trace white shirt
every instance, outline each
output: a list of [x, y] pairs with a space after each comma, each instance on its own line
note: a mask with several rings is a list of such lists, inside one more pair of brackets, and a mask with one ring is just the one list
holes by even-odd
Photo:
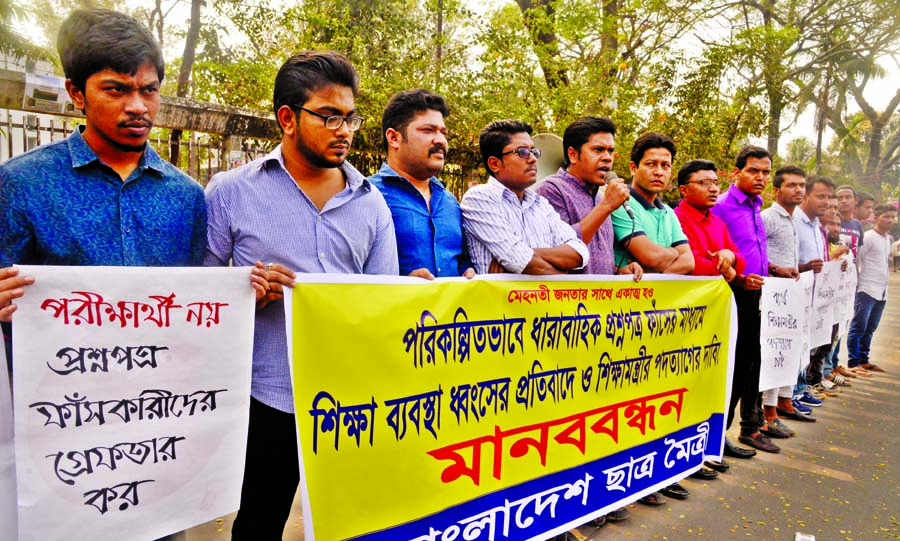
[[516, 194], [492, 177], [486, 183], [476, 186], [467, 191], [462, 200], [461, 207], [464, 227], [474, 268], [478, 274], [486, 273], [494, 257], [510, 272], [521, 273], [530, 262], [534, 254], [534, 248], [551, 248], [565, 243], [582, 256], [582, 268], [589, 262], [589, 254], [586, 246], [579, 238], [571, 226], [563, 221], [547, 200], [530, 189], [526, 190], [521, 203]]
[[887, 287], [889, 275], [889, 265], [892, 239], [890, 235], [882, 235], [873, 229], [864, 233], [864, 241], [858, 252], [859, 273], [858, 278], [858, 291], [864, 292], [876, 300], [887, 301]]

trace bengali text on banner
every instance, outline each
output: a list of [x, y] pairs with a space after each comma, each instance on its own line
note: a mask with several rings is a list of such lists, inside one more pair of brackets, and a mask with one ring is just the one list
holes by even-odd
[[21, 273], [36, 278], [17, 304], [13, 345], [16, 465], [19, 540], [80, 539], [124, 541], [154, 539], [234, 511], [238, 508], [247, 434], [254, 299], [247, 268], [21, 267]]
[[679, 479], [699, 468], [705, 457], [721, 456], [735, 327], [732, 292], [722, 279], [653, 276], [636, 283], [625, 277], [601, 281], [571, 276], [552, 278], [495, 277], [429, 282], [401, 278], [308, 276], [297, 283], [290, 300], [294, 388], [304, 491], [306, 539], [424, 540], [526, 540], [561, 532]]

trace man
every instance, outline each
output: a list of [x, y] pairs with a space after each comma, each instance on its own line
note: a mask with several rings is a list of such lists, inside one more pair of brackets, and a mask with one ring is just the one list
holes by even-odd
[[690, 274], [697, 276], [721, 276], [729, 282], [743, 273], [746, 262], [731, 238], [725, 223], [709, 211], [716, 205], [720, 189], [716, 165], [712, 162], [707, 160], [692, 160], [683, 165], [679, 171], [677, 178], [682, 200], [674, 211], [688, 240], [696, 265]]
[[[768, 273], [768, 264], [765, 227], [760, 214], [762, 203], [761, 195], [771, 175], [771, 158], [767, 150], [756, 146], [746, 146], [738, 153], [732, 174], [733, 184], [726, 193], [720, 196], [717, 204], [711, 211], [725, 222], [732, 238], [746, 261], [745, 274], [735, 278], [731, 283], [738, 314], [738, 333], [728, 420], [729, 428], [733, 421], [736, 405], [740, 401], [741, 427], [740, 442], [759, 450], [772, 453], [779, 453], [781, 449], [760, 431], [761, 425], [757, 409], [761, 399], [759, 391], [760, 355], [760, 290]], [[748, 458], [755, 455], [754, 451], [736, 447], [726, 438], [725, 454], [737, 458]]]
[[[201, 186], [162, 159], [146, 142], [160, 107], [159, 87], [164, 76], [164, 61], [158, 45], [145, 27], [128, 16], [108, 10], [92, 9], [73, 11], [60, 27], [57, 46], [65, 76], [65, 87], [75, 107], [84, 113], [86, 123], [65, 140], [49, 144], [13, 158], [0, 167], [0, 268], [16, 264], [45, 265], [180, 266], [201, 264], [206, 235], [206, 213]], [[16, 308], [14, 300], [22, 296], [33, 278], [19, 275], [17, 269], [0, 269], [0, 320], [9, 321]]]
[[474, 276], [463, 236], [460, 207], [455, 198], [436, 177], [443, 169], [448, 148], [447, 135], [444, 119], [450, 112], [444, 97], [422, 89], [396, 93], [388, 103], [383, 113], [381, 126], [387, 159], [378, 173], [368, 178], [379, 189], [391, 210], [397, 240], [400, 274], [430, 279], [436, 277]]
[[[822, 271], [825, 261], [829, 260], [827, 241], [819, 219], [826, 214], [835, 185], [827, 176], [813, 176], [807, 179], [805, 198], [793, 216], [797, 227], [799, 242], [799, 272], [811, 270], [817, 274]], [[822, 400], [812, 394], [806, 387], [819, 385], [824, 377], [823, 370], [825, 357], [830, 354], [832, 345], [836, 337], [837, 329], [836, 324], [832, 331], [831, 341], [812, 350], [808, 367], [798, 380], [798, 384], [795, 388], [795, 394], [799, 402], [810, 407], [818, 407], [822, 405]]]
[[[559, 214], [563, 221], [570, 224], [588, 248], [590, 262], [583, 272], [587, 274], [607, 275], [616, 273], [613, 251], [613, 230], [609, 217], [614, 210], [626, 202], [629, 196], [628, 188], [622, 183], [607, 184], [607, 175], [611, 172], [615, 148], [616, 127], [610, 119], [588, 116], [577, 119], [565, 129], [563, 139], [565, 168], [560, 168], [557, 173], [546, 178], [537, 190]], [[603, 522], [619, 522], [625, 520], [631, 515], [625, 507], [616, 510], [593, 522], [594, 526]], [[630, 263], [617, 271], [621, 274], [633, 274], [635, 282], [642, 278], [642, 269], [638, 263]]]
[[282, 288], [293, 284], [294, 272], [397, 275], [398, 269], [396, 242], [390, 212], [382, 196], [357, 170], [345, 162], [354, 134], [364, 120], [356, 115], [357, 73], [345, 56], [329, 51], [306, 51], [295, 54], [283, 64], [276, 76], [273, 95], [274, 111], [282, 133], [281, 144], [269, 154], [242, 167], [214, 176], [207, 189], [209, 220], [208, 248], [203, 262], [208, 265], [249, 265], [256, 261], [270, 262], [266, 272], [270, 290], [258, 303], [255, 324], [248, 441], [240, 508], [232, 529], [232, 540], [280, 540], [300, 478], [291, 382], [288, 361]]
[[[667, 188], [671, 175], [672, 162], [677, 152], [676, 146], [670, 137], [652, 131], [638, 138], [632, 148], [630, 166], [633, 179], [629, 192], [630, 198], [637, 203], [626, 208], [624, 204], [612, 213], [612, 223], [616, 241], [614, 250], [617, 268], [627, 264], [629, 259], [640, 264], [643, 269], [656, 273], [687, 274], [694, 270], [694, 259], [678, 219], [670, 207], [661, 201], [658, 194]], [[680, 500], [689, 497], [689, 491], [679, 484], [675, 483], [642, 498], [641, 502], [650, 505], [663, 505], [666, 501], [663, 494]]]
[[850, 248], [855, 259], [859, 249], [863, 240], [863, 227], [861, 222], [855, 217], [855, 213], [857, 206], [857, 192], [851, 185], [842, 185], [837, 188], [836, 194], [841, 221], [840, 226], [841, 243]]
[[860, 248], [858, 260], [859, 272], [859, 285], [857, 293], [854, 315], [848, 335], [848, 365], [853, 369], [863, 369], [873, 372], [885, 372], [882, 368], [870, 362], [870, 347], [872, 338], [879, 324], [887, 299], [887, 288], [892, 239], [889, 233], [897, 217], [897, 209], [890, 204], [881, 204], [874, 208], [875, 228], [865, 233], [864, 241]]
[[[559, 214], [563, 221], [570, 224], [586, 245], [590, 254], [590, 262], [583, 272], [587, 274], [607, 275], [617, 273], [634, 275], [636, 282], [643, 275], [639, 263], [630, 263], [619, 269], [615, 268], [613, 249], [614, 238], [610, 215], [627, 201], [629, 194], [628, 187], [621, 183], [607, 184], [607, 175], [611, 172], [615, 146], [614, 139], [617, 127], [607, 118], [581, 117], [566, 128], [563, 138], [565, 168], [560, 168], [557, 173], [546, 178], [537, 190]], [[605, 186], [605, 190], [601, 193], [600, 188]]]
[[630, 212], [623, 206], [616, 209], [611, 216], [616, 240], [614, 250], [617, 266], [624, 266], [629, 259], [640, 264], [645, 271], [656, 273], [687, 274], [694, 269], [694, 259], [687, 240], [673, 211], [657, 196], [668, 187], [672, 166], [677, 150], [671, 138], [655, 132], [650, 132], [639, 137], [632, 146], [630, 168], [633, 178], [629, 193], [634, 204], [629, 207]]
[[856, 195], [856, 203], [855, 218], [863, 224], [864, 231], [867, 229], [867, 225], [871, 228], [871, 223], [870, 221], [875, 203], [874, 196], [867, 192], [863, 191], [858, 191]]
[[568, 224], [564, 223], [546, 200], [529, 188], [536, 182], [537, 159], [541, 154], [531, 139], [532, 127], [524, 122], [513, 120], [500, 120], [489, 124], [479, 133], [479, 144], [484, 166], [491, 175], [487, 183], [473, 187], [464, 195], [461, 205], [464, 226], [473, 262], [477, 273], [502, 272], [542, 275], [561, 274], [584, 267], [589, 261], [588, 249]]
[[[765, 228], [768, 265], [768, 275], [794, 279], [799, 278], [799, 238], [793, 216], [796, 208], [803, 202], [806, 185], [806, 171], [796, 166], [788, 165], [777, 170], [773, 182], [773, 193], [775, 201], [769, 208], [762, 211], [761, 215]], [[811, 417], [812, 409], [793, 400], [793, 384], [764, 391], [762, 399], [765, 419], [770, 428], [774, 426], [777, 430], [790, 436], [795, 435], [795, 431], [780, 420], [779, 416], [803, 422], [815, 422], [815, 418]]]

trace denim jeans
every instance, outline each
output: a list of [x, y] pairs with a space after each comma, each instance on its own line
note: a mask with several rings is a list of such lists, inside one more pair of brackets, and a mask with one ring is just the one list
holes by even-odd
[[887, 301], [878, 301], [864, 292], [857, 292], [856, 297], [854, 314], [848, 334], [847, 348], [848, 352], [848, 366], [853, 368], [870, 362], [869, 354], [872, 337], [880, 322]]

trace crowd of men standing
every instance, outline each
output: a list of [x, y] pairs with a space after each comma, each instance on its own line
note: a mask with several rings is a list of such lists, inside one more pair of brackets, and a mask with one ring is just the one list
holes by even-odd
[[[76, 10], [63, 24], [57, 41], [69, 95], [86, 120], [68, 139], [43, 146], [0, 165], [0, 314], [8, 343], [15, 305], [34, 279], [20, 274], [13, 265], [248, 266], [257, 301], [247, 454], [240, 508], [231, 539], [280, 539], [299, 480], [282, 292], [301, 273], [408, 275], [428, 279], [486, 273], [630, 275], [637, 281], [647, 272], [721, 277], [730, 283], [738, 311], [737, 355], [727, 423], [731, 426], [739, 403], [741, 448], [726, 440], [726, 456], [750, 459], [757, 451], [780, 452], [771, 438], [786, 439], [796, 433], [783, 421], [814, 422], [811, 411], [852, 378], [866, 378], [881, 370], [869, 357], [870, 343], [886, 303], [890, 234], [898, 210], [890, 205], [873, 205], [872, 197], [789, 165], [774, 174], [775, 203], [764, 211], [762, 194], [772, 175], [772, 156], [764, 149], [748, 145], [737, 154], [729, 188], [722, 194], [717, 164], [700, 158], [686, 162], [675, 175], [682, 200], [674, 210], [660, 196], [669, 186], [678, 147], [667, 135], [646, 132], [630, 148], [630, 185], [611, 182], [617, 127], [608, 119], [586, 116], [570, 124], [563, 134], [564, 165], [535, 189], [540, 154], [531, 137], [532, 127], [518, 120], [499, 120], [486, 125], [478, 139], [488, 181], [471, 188], [459, 203], [438, 179], [447, 158], [446, 99], [422, 88], [398, 93], [386, 104], [381, 123], [386, 161], [378, 172], [367, 179], [346, 161], [354, 133], [363, 122], [355, 107], [359, 81], [355, 69], [343, 55], [325, 51], [296, 53], [282, 65], [275, 80], [272, 104], [283, 138], [273, 152], [244, 166], [215, 176], [204, 193], [198, 184], [160, 158], [146, 142], [160, 105], [159, 88], [165, 72], [161, 52], [149, 32], [130, 17], [104, 10]], [[855, 312], [846, 341], [848, 365], [839, 366], [837, 328], [832, 343], [814, 350], [796, 386], [760, 392], [760, 291], [768, 276], [795, 278], [803, 271], [821, 272], [825, 261], [841, 257], [860, 268]], [[652, 506], [689, 493], [677, 483], [641, 500]], [[695, 475], [710, 480], [730, 465], [714, 461]], [[594, 522], [627, 519], [628, 512], [622, 508]], [[874, 211], [875, 227], [865, 232], [860, 222]], [[828, 214], [831, 197], [836, 196], [836, 213]]]

